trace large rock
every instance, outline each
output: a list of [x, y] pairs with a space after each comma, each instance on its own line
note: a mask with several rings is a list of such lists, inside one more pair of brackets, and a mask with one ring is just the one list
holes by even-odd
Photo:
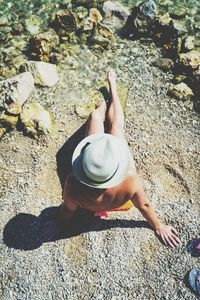
[[17, 103], [18, 106], [22, 106], [26, 101], [29, 97], [34, 87], [34, 79], [31, 73], [29, 72], [25, 72], [16, 76], [0, 82], [0, 106], [4, 106], [6, 108], [12, 103]]
[[65, 36], [73, 32], [77, 29], [78, 25], [78, 19], [75, 13], [68, 9], [63, 9], [61, 10], [60, 10], [56, 13], [55, 18], [52, 24], [55, 30], [58, 34], [60, 36]]
[[27, 61], [27, 62], [23, 64], [20, 68], [22, 70], [31, 72], [34, 78], [35, 84], [41, 85], [42, 86], [46, 86], [50, 87], [55, 85], [58, 81], [59, 79], [57, 71], [57, 66], [53, 64], [37, 61]]
[[160, 58], [158, 59], [154, 62], [154, 64], [155, 66], [160, 68], [160, 69], [164, 71], [168, 71], [174, 67], [174, 63], [173, 60], [172, 60], [168, 58]]
[[130, 14], [129, 10], [121, 4], [116, 2], [109, 1], [105, 1], [103, 5], [103, 11], [105, 15], [106, 18], [113, 16], [111, 15], [116, 15], [116, 16], [126, 20]]
[[103, 49], [107, 49], [109, 45], [112, 41], [113, 34], [112, 33], [112, 32], [108, 26], [105, 26], [101, 24], [96, 24], [93, 29], [93, 30], [90, 40], [89, 38], [90, 45], [91, 43], [94, 47]]
[[41, 135], [54, 134], [55, 132], [55, 121], [53, 115], [41, 106], [40, 104], [36, 103], [30, 103], [23, 108], [23, 110], [20, 115], [20, 119], [23, 126], [25, 130], [25, 132], [35, 138], [39, 137]]
[[144, 36], [149, 35], [151, 32], [153, 21], [156, 16], [157, 11], [157, 7], [154, 1], [152, 0], [148, 0], [138, 5], [140, 6], [135, 6], [132, 10], [130, 15], [129, 15], [125, 24], [122, 30], [121, 31], [121, 35], [125, 37], [132, 38], [138, 38]]
[[28, 47], [29, 55], [32, 59], [39, 60], [47, 62], [51, 61], [50, 60], [53, 49], [55, 49], [59, 44], [59, 37], [53, 29], [52, 29], [48, 31], [47, 32], [38, 34], [30, 38]]
[[190, 99], [194, 96], [192, 89], [187, 86], [187, 84], [186, 84], [182, 82], [183, 83], [180, 83], [171, 87], [169, 90], [169, 94], [180, 100], [186, 101]]
[[188, 68], [194, 69], [198, 68], [198, 67], [200, 64], [200, 51], [194, 50], [191, 51], [187, 53], [181, 53], [179, 56], [179, 60], [180, 64], [181, 64], [185, 67], [190, 67]]

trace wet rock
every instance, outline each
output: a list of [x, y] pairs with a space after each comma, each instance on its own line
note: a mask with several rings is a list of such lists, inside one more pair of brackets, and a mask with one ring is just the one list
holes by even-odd
[[101, 24], [98, 24], [94, 26], [92, 34], [89, 40], [89, 43], [95, 47], [95, 48], [99, 48], [103, 50], [104, 49], [108, 49], [109, 44], [112, 42], [112, 38], [113, 36], [112, 32], [109, 27], [106, 26]]
[[57, 71], [57, 67], [56, 65], [44, 62], [36, 61], [27, 61], [19, 68], [24, 71], [29, 71], [33, 75], [35, 83], [36, 84], [43, 86], [47, 86], [49, 87], [53, 86], [57, 83], [59, 79]]
[[190, 51], [194, 49], [194, 36], [190, 36], [186, 37], [186, 38], [183, 42], [183, 50], [188, 51]]
[[35, 35], [33, 34], [38, 34], [41, 30], [41, 22], [39, 18], [35, 16], [31, 15], [33, 16], [31, 16], [27, 19], [25, 21], [25, 25], [26, 29], [29, 33]]
[[194, 50], [191, 51], [187, 53], [181, 53], [179, 56], [179, 63], [185, 67], [188, 68], [188, 67], [192, 69], [197, 69], [200, 64], [200, 51]]
[[88, 16], [88, 10], [84, 7], [81, 6], [74, 8], [74, 12], [75, 12], [78, 18], [79, 22], [80, 22]]
[[100, 23], [101, 22], [103, 18], [100, 12], [95, 8], [91, 8], [89, 12], [89, 16], [90, 20], [96, 24]]
[[16, 103], [20, 106], [22, 106], [26, 101], [29, 97], [34, 87], [34, 79], [31, 73], [29, 72], [25, 72], [16, 76], [0, 82], [0, 106], [3, 106], [7, 108], [12, 102]]
[[81, 22], [80, 27], [83, 32], [86, 31], [90, 31], [92, 30], [94, 26], [94, 22], [88, 17], [86, 18]]
[[157, 10], [157, 7], [154, 1], [150, 0], [143, 3], [142, 3], [138, 6], [134, 7], [125, 24], [122, 30], [121, 31], [121, 35], [124, 37], [134, 38], [138, 38], [143, 36], [150, 35], [154, 18], [155, 18]]
[[188, 87], [188, 85], [182, 82], [183, 83], [180, 83], [171, 87], [169, 90], [169, 94], [172, 96], [173, 96], [178, 99], [184, 101], [186, 101], [190, 99], [194, 96], [192, 89]]
[[64, 36], [69, 35], [74, 32], [75, 32], [78, 26], [78, 20], [76, 14], [71, 11], [72, 10], [65, 9], [61, 9], [63, 10], [60, 10], [56, 13], [55, 18], [52, 24], [53, 27], [58, 34], [60, 36]]
[[103, 5], [103, 11], [105, 15], [106, 18], [113, 16], [111, 15], [116, 15], [118, 17], [126, 20], [130, 14], [129, 10], [121, 4], [116, 2], [109, 1], [105, 1]]
[[166, 71], [167, 71], [173, 68], [174, 67], [174, 63], [172, 59], [166, 58], [159, 58], [161, 59], [157, 59], [154, 63], [155, 66], [160, 68], [161, 70]]
[[0, 117], [0, 121], [1, 127], [2, 125], [10, 128], [14, 128], [17, 124], [18, 120], [18, 116], [11, 115], [7, 114], [4, 110], [2, 113], [1, 111]]
[[36, 35], [30, 38], [28, 48], [29, 55], [32, 59], [39, 60], [47, 62], [49, 62], [52, 52], [59, 44], [59, 38], [55, 31], [52, 29], [48, 31], [47, 32]]
[[55, 121], [53, 115], [41, 106], [40, 104], [36, 103], [30, 103], [23, 108], [23, 110], [20, 115], [20, 119], [24, 129], [26, 133], [30, 135], [35, 138], [39, 137], [41, 135], [54, 134], [55, 132]]

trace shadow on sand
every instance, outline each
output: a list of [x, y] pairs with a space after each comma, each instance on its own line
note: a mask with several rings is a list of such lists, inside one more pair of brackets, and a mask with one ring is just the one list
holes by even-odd
[[[81, 209], [79, 209], [71, 221], [68, 223], [67, 228], [63, 228], [51, 238], [48, 237], [45, 241], [43, 230], [45, 228], [45, 224], [51, 224], [51, 231], [58, 232], [58, 222], [56, 221], [58, 209], [58, 207], [50, 207], [45, 209], [44, 209], [38, 217], [30, 214], [22, 213], [18, 214], [7, 223], [4, 229], [3, 238], [4, 242], [8, 247], [27, 251], [39, 248], [43, 243], [48, 242], [65, 239], [79, 235], [83, 233], [94, 231], [100, 231], [118, 227], [121, 228], [134, 228], [139, 227], [150, 228], [147, 222], [143, 221], [127, 220], [120, 219], [112, 220], [102, 219], [99, 217], [94, 217], [94, 213]], [[53, 225], [56, 228], [52, 228]]]

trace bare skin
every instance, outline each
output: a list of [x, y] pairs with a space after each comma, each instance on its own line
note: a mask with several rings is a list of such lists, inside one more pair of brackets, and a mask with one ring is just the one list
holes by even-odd
[[[127, 200], [131, 199], [134, 205], [138, 209], [154, 230], [157, 236], [161, 238], [165, 245], [174, 248], [181, 244], [177, 231], [171, 225], [167, 225], [161, 222], [157, 216], [151, 203], [145, 194], [141, 183], [136, 171], [134, 162], [132, 158], [132, 165], [125, 179], [119, 185], [106, 189], [101, 189], [91, 188], [79, 182], [72, 173], [66, 179], [63, 195], [63, 202], [59, 210], [59, 218], [60, 224], [64, 225], [68, 223], [76, 211], [80, 207], [93, 212], [113, 209], [119, 207], [124, 204]], [[127, 143], [124, 134], [124, 115], [118, 96], [116, 86], [116, 74], [112, 71], [108, 71], [108, 78], [109, 86], [111, 97], [111, 104], [106, 114], [106, 104], [103, 100], [99, 105], [90, 115], [87, 122], [86, 136], [97, 133], [104, 133], [104, 124], [105, 118], [107, 118], [108, 124], [108, 133], [116, 136]], [[49, 220], [41, 230], [41, 237], [42, 241], [49, 241], [59, 230], [59, 226], [57, 227], [54, 222], [50, 221]]]
[[[66, 179], [63, 197], [63, 203], [60, 208], [60, 217], [63, 223], [67, 223], [73, 216], [78, 207], [80, 207], [94, 212], [116, 208], [124, 204], [127, 200], [131, 199], [135, 207], [138, 208], [144, 217], [155, 231], [156, 235], [160, 237], [164, 244], [172, 247], [173, 249], [181, 244], [177, 231], [171, 225], [167, 225], [161, 222], [157, 216], [151, 203], [145, 194], [141, 183], [136, 171], [134, 161], [132, 161], [132, 166], [126, 178], [118, 185], [114, 187], [106, 189], [96, 189], [88, 187], [80, 182], [71, 173]], [[115, 135], [127, 143], [124, 134], [124, 115], [118, 96], [116, 86], [116, 75], [114, 71], [108, 71], [108, 79], [111, 97], [112, 98], [110, 107], [106, 115], [106, 105], [104, 101], [91, 113], [88, 119], [87, 124], [86, 136], [97, 133], [104, 133], [104, 121], [106, 117], [109, 125], [109, 129], [108, 133]]]

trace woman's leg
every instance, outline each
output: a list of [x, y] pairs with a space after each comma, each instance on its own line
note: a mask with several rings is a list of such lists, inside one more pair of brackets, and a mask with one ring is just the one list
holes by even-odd
[[88, 119], [87, 122], [87, 126], [85, 136], [87, 136], [93, 134], [100, 133], [104, 133], [104, 125], [106, 109], [106, 104], [104, 100], [102, 100], [102, 101], [94, 111], [90, 114]]
[[110, 91], [111, 98], [111, 102], [107, 115], [108, 122], [109, 128], [108, 132], [111, 134], [115, 135], [123, 139], [125, 139], [124, 134], [124, 115], [122, 107], [117, 93], [116, 82], [116, 73], [113, 71], [109, 71], [108, 74], [108, 79]]

